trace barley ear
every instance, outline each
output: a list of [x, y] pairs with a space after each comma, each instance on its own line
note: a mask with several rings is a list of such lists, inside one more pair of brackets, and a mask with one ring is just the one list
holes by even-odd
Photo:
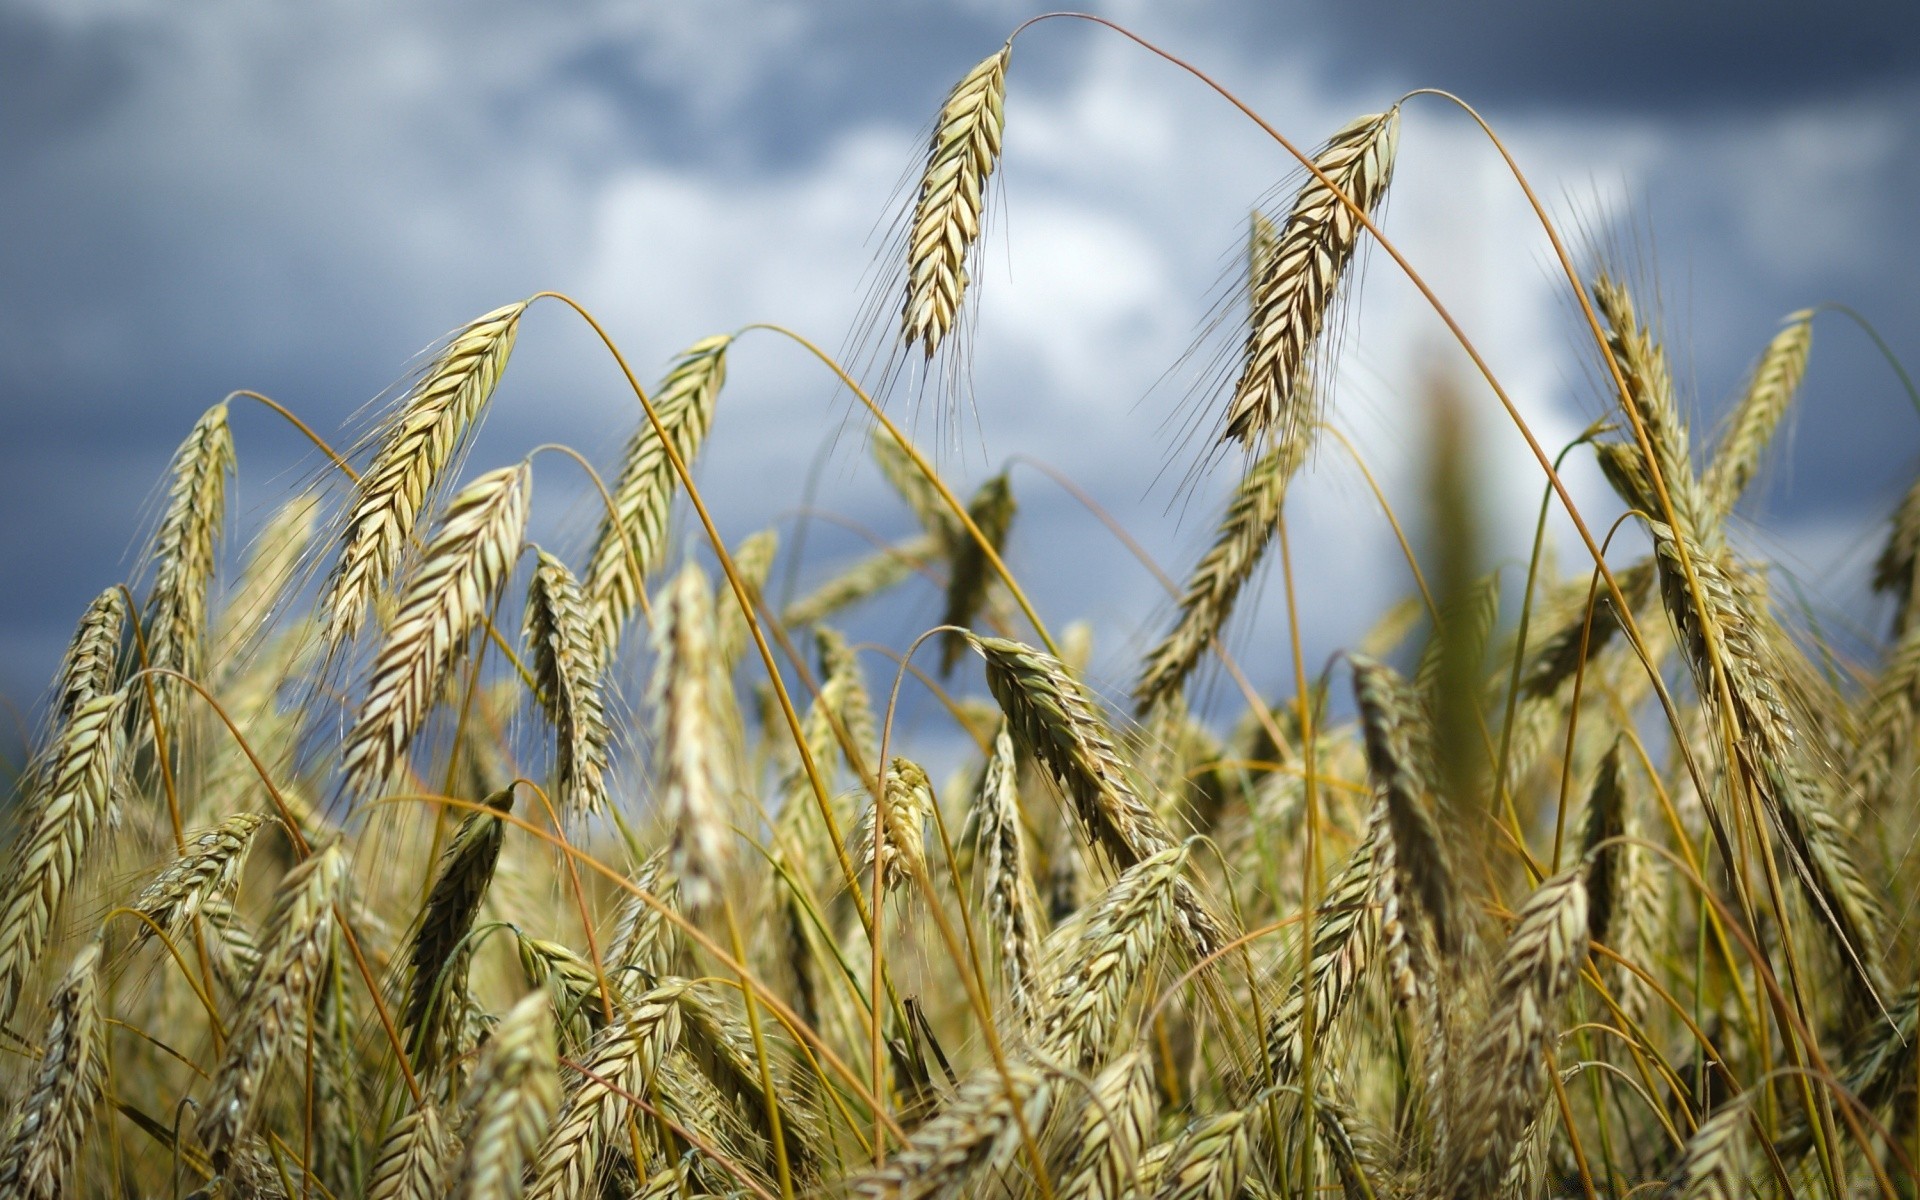
[[1006, 68], [1012, 47], [1008, 45], [973, 68], [951, 91], [936, 121], [908, 234], [907, 274], [900, 335], [907, 349], [919, 344], [929, 360], [953, 327], [968, 284], [967, 260], [979, 237], [988, 180], [1000, 155]]

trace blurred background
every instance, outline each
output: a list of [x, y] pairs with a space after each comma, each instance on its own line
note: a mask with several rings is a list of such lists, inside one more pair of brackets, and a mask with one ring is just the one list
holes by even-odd
[[[0, 0], [0, 688], [14, 729], [28, 723], [87, 599], [135, 569], [170, 454], [200, 412], [236, 387], [267, 392], [345, 444], [419, 351], [468, 318], [540, 289], [566, 290], [598, 314], [647, 379], [692, 341], [754, 321], [785, 322], [833, 349], [892, 332], [861, 323], [868, 302], [892, 317], [899, 271], [886, 237], [946, 89], [1036, 9], [995, 2], [436, 3]], [[1627, 1], [1601, 4], [1118, 2], [1097, 9], [1202, 66], [1304, 147], [1419, 85], [1449, 88], [1481, 107], [1576, 244], [1618, 246], [1657, 300], [1685, 401], [1709, 430], [1784, 313], [1830, 299], [1863, 311], [1898, 351], [1920, 358], [1913, 196], [1920, 193], [1920, 5]], [[1239, 272], [1249, 206], [1298, 180], [1287, 154], [1193, 79], [1090, 23], [1053, 20], [1023, 34], [1011, 60], [1003, 170], [996, 177], [960, 420], [935, 428], [941, 398], [898, 388], [891, 398], [963, 490], [1025, 453], [1067, 473], [1179, 577], [1205, 545], [1232, 472], [1192, 473], [1237, 310], [1220, 308]], [[1408, 104], [1386, 227], [1461, 320], [1551, 451], [1604, 411], [1595, 362], [1544, 239], [1495, 152], [1461, 112], [1431, 97]], [[1786, 570], [1843, 644], [1868, 651], [1881, 624], [1864, 584], [1886, 517], [1920, 465], [1920, 418], [1862, 330], [1831, 313], [1816, 320], [1812, 365], [1792, 433], [1743, 508], [1741, 540]], [[824, 372], [789, 344], [758, 334], [738, 344], [699, 478], [727, 535], [779, 525], [789, 546], [803, 505], [899, 537], [912, 521], [867, 464], [863, 424]], [[1413, 288], [1376, 252], [1348, 317], [1331, 407], [1403, 513], [1418, 514], [1424, 391], [1438, 374], [1457, 378], [1474, 414], [1495, 556], [1523, 565], [1542, 480], [1520, 440]], [[1050, 622], [1092, 621], [1095, 683], [1119, 692], [1171, 609], [1155, 580], [1091, 514], [1035, 468], [1017, 463], [1010, 558]], [[1351, 459], [1325, 443], [1288, 506], [1310, 673], [1410, 585], [1391, 533]], [[530, 314], [472, 464], [508, 462], [539, 442], [570, 442], [610, 473], [637, 414], [607, 356], [558, 305]], [[317, 474], [311, 447], [264, 408], [235, 405], [239, 472], [229, 542], [242, 549], [274, 501]], [[536, 483], [537, 536], [578, 558], [599, 508], [576, 467], [542, 455]], [[1272, 574], [1258, 619], [1241, 622], [1233, 644], [1262, 688], [1291, 686], [1282, 592]], [[901, 645], [941, 615], [933, 587], [919, 584], [857, 618], [862, 635]], [[792, 582], [804, 589], [863, 553], [858, 532], [814, 520]], [[1582, 455], [1569, 477], [1597, 523], [1619, 512]], [[1226, 340], [1195, 341], [1225, 311]], [[1581, 559], [1559, 522], [1562, 564]]]

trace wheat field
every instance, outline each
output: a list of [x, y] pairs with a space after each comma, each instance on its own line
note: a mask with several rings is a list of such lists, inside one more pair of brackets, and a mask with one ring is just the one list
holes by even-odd
[[[187, 431], [142, 565], [81, 613], [7, 813], [0, 872], [0, 1195], [24, 1197], [802, 1197], [1229, 1200], [1236, 1197], [1915, 1196], [1919, 1154], [1913, 784], [1920, 719], [1920, 483], [1890, 519], [1872, 580], [1895, 614], [1878, 659], [1845, 657], [1777, 597], [1727, 526], [1796, 400], [1819, 309], [1757, 332], [1746, 390], [1718, 430], [1695, 429], [1652, 310], [1617, 264], [1555, 248], [1612, 412], [1569, 447], [1533, 445], [1547, 502], [1570, 518], [1580, 543], [1499, 573], [1482, 563], [1462, 405], [1513, 405], [1496, 375], [1431, 392], [1415, 592], [1315, 678], [1273, 697], [1249, 686], [1228, 631], [1261, 600], [1285, 610], [1314, 574], [1284, 553], [1285, 501], [1340, 415], [1335, 336], [1361, 268], [1407, 274], [1482, 365], [1384, 221], [1405, 104], [1457, 104], [1434, 93], [1404, 96], [1302, 152], [1293, 185], [1249, 221], [1234, 367], [1213, 398], [1206, 466], [1238, 481], [1139, 656], [1129, 695], [1100, 694], [1072, 613], [1039, 613], [1001, 554], [1021, 536], [1006, 475], [959, 490], [845, 364], [772, 325], [702, 339], [645, 382], [586, 308], [555, 292], [506, 303], [445, 337], [363, 436], [313, 437], [318, 469], [235, 554], [225, 524], [238, 456], [223, 400]], [[768, 582], [790, 561], [773, 529], [725, 542], [692, 473], [746, 339], [796, 338], [851, 398], [872, 463], [919, 529], [783, 605]], [[630, 382], [636, 415], [615, 460], [593, 461], [596, 525], [583, 555], [529, 542], [530, 462], [468, 462], [530, 305], [561, 306], [591, 325]], [[970, 329], [969, 289], [1000, 152], [1016, 35], [959, 80], [936, 117], [889, 279], [887, 380], [951, 378]], [[856, 641], [861, 605], [922, 577], [940, 588], [910, 646]], [[1587, 522], [1556, 470], [1591, 455], [1644, 539]], [[1203, 718], [1198, 690], [1236, 698], [1229, 720]], [[903, 689], [938, 714], [896, 729]]]

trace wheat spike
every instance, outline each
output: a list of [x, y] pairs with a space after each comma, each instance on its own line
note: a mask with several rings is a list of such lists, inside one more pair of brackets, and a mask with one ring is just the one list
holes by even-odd
[[534, 1161], [528, 1195], [535, 1200], [573, 1200], [595, 1194], [608, 1152], [615, 1148], [632, 1107], [629, 1096], [647, 1096], [663, 1058], [677, 1045], [681, 1034], [680, 996], [688, 986], [685, 981], [671, 981], [641, 996], [622, 1008], [614, 1023], [603, 1032], [590, 1049], [576, 1083], [567, 1092], [566, 1101]]
[[268, 924], [270, 939], [234, 1020], [224, 1054], [211, 1079], [211, 1089], [198, 1121], [198, 1133], [218, 1170], [224, 1171], [245, 1135], [253, 1131], [254, 1112], [266, 1074], [305, 1023], [333, 947], [337, 906], [342, 900], [349, 869], [343, 845], [338, 841], [316, 850], [282, 879]]
[[[630, 893], [623, 902], [615, 923], [616, 932], [606, 952], [608, 970], [635, 966], [654, 978], [667, 973], [679, 943], [679, 931], [656, 908]], [[655, 852], [643, 862], [632, 878], [633, 887], [670, 906], [677, 894], [677, 883], [668, 869], [672, 852], [670, 847]]]
[[972, 806], [977, 821], [987, 916], [997, 940], [1002, 975], [1017, 1010], [1029, 1021], [1035, 1016], [1033, 990], [1037, 985], [1037, 939], [1034, 892], [1017, 788], [1018, 770], [1011, 738], [1004, 727], [996, 734], [994, 746]]
[[1493, 1193], [1503, 1179], [1533, 1115], [1543, 1099], [1547, 1058], [1561, 1031], [1561, 1010], [1587, 958], [1590, 918], [1585, 869], [1576, 868], [1545, 880], [1522, 907], [1496, 972], [1492, 1004], [1467, 1066], [1467, 1093], [1458, 1097], [1457, 1133], [1445, 1194], [1457, 1200], [1475, 1200]]
[[517, 939], [518, 958], [527, 984], [547, 992], [553, 1019], [568, 1050], [586, 1045], [604, 1022], [600, 977], [589, 962], [562, 944], [521, 934]]
[[1009, 1063], [1006, 1078], [990, 1068], [967, 1078], [937, 1114], [914, 1131], [907, 1145], [890, 1157], [885, 1167], [855, 1178], [849, 1186], [853, 1194], [878, 1200], [950, 1200], [977, 1194], [969, 1186], [983, 1175], [1009, 1164], [1022, 1145], [1022, 1128], [1037, 1134], [1054, 1102], [1054, 1088], [1038, 1070], [1021, 1063]]
[[1084, 1108], [1064, 1149], [1064, 1161], [1054, 1188], [1057, 1200], [1119, 1200], [1130, 1193], [1130, 1184], [1155, 1128], [1159, 1098], [1150, 1055], [1138, 1045], [1120, 1054], [1094, 1079]]
[[[1222, 438], [1251, 447], [1265, 437], [1281, 441], [1306, 440], [1302, 428], [1313, 424], [1312, 395], [1300, 386], [1363, 227], [1358, 214], [1315, 176], [1304, 183], [1252, 293], [1250, 327]], [[1315, 166], [1368, 217], [1377, 211], [1390, 185], [1397, 144], [1399, 110], [1397, 106], [1386, 112], [1360, 117], [1336, 133], [1315, 159]]]
[[[149, 666], [169, 669], [196, 678], [202, 674], [207, 627], [207, 596], [213, 575], [215, 554], [225, 511], [225, 485], [236, 464], [225, 402], [212, 407], [200, 418], [174, 457], [168, 504], [154, 541], [155, 574], [145, 611]], [[175, 729], [182, 682], [163, 675], [152, 681], [161, 726]]]
[[440, 1178], [449, 1156], [448, 1138], [436, 1108], [431, 1102], [424, 1102], [394, 1123], [381, 1145], [367, 1183], [366, 1200], [438, 1200]]
[[934, 808], [934, 793], [923, 769], [906, 758], [896, 757], [891, 760], [885, 783], [884, 800], [886, 815], [883, 831], [876, 836], [878, 805], [867, 808], [856, 835], [857, 877], [863, 881], [872, 880], [877, 863], [880, 874], [882, 894], [889, 894], [910, 878], [925, 878], [924, 827]]
[[1920, 480], [1915, 480], [1891, 518], [1887, 540], [1875, 562], [1871, 586], [1876, 593], [1891, 596], [1894, 602], [1890, 638], [1900, 641], [1915, 625], [1915, 600], [1920, 591], [1915, 585], [1920, 582]]
[[1385, 806], [1376, 805], [1369, 820], [1368, 832], [1326, 892], [1315, 912], [1313, 934], [1305, 976], [1290, 987], [1277, 1011], [1269, 1019], [1266, 1034], [1266, 1065], [1274, 1083], [1289, 1083], [1298, 1072], [1306, 1056], [1307, 1006], [1310, 997], [1313, 1037], [1323, 1040], [1354, 990], [1370, 961], [1377, 918], [1372, 906], [1379, 868], [1378, 852], [1386, 820]]
[[[1595, 305], [1607, 324], [1607, 344], [1628, 385], [1624, 400], [1638, 416], [1654, 454], [1659, 474], [1683, 531], [1710, 546], [1718, 543], [1720, 517], [1695, 471], [1686, 424], [1680, 412], [1665, 352], [1649, 328], [1641, 324], [1631, 297], [1625, 287], [1603, 274], [1591, 286]], [[1651, 515], [1664, 519], [1650, 471], [1646, 473], [1645, 494], [1628, 500]], [[1629, 441], [1629, 461], [1637, 457], [1638, 443]]]
[[668, 514], [680, 481], [661, 437], [663, 431], [683, 463], [691, 464], [708, 431], [724, 380], [730, 335], [702, 339], [681, 354], [651, 398], [660, 428], [644, 417], [624, 450], [621, 471], [611, 493], [615, 515], [604, 516], [589, 555], [583, 586], [603, 663], [614, 658], [623, 629], [639, 604], [647, 575], [659, 566], [666, 548]]
[[408, 1055], [421, 1071], [430, 1071], [437, 1063], [445, 1026], [463, 1016], [458, 1000], [465, 992], [465, 964], [459, 955], [493, 877], [507, 828], [500, 815], [512, 811], [515, 790], [510, 786], [484, 799], [485, 810], [466, 814], [447, 845], [407, 950], [407, 992], [399, 1023], [408, 1033]]
[[731, 844], [730, 829], [723, 800], [728, 786], [713, 709], [714, 678], [712, 597], [703, 570], [689, 562], [669, 586], [655, 614], [655, 666], [651, 693], [656, 719], [663, 810], [674, 831], [671, 870], [679, 882], [681, 903], [690, 916], [706, 912], [719, 902]]
[[26, 1200], [56, 1200], [66, 1194], [87, 1126], [101, 1094], [104, 1063], [99, 1007], [100, 946], [96, 941], [83, 948], [57, 987], [50, 1002], [54, 1017], [42, 1040], [44, 1050], [31, 1089], [11, 1117], [11, 1133], [0, 1153], [0, 1195]]
[[1441, 953], [1457, 951], [1463, 931], [1451, 864], [1439, 830], [1423, 798], [1425, 772], [1417, 757], [1416, 744], [1423, 719], [1407, 683], [1388, 667], [1359, 656], [1351, 656], [1355, 694], [1365, 739], [1369, 775], [1385, 809], [1394, 845], [1394, 859], [1404, 887], [1418, 901], [1419, 912], [1431, 928]]
[[[748, 536], [732, 549], [735, 568], [747, 590], [750, 600], [759, 605], [778, 550], [779, 540], [776, 530], [765, 529]], [[747, 618], [738, 603], [730, 596], [718, 608], [716, 619], [716, 655], [724, 673], [729, 674], [742, 655], [753, 643]]]
[[889, 589], [931, 566], [939, 557], [945, 541], [930, 534], [922, 534], [903, 540], [861, 560], [789, 605], [782, 614], [782, 623], [790, 628], [799, 628], [822, 621], [848, 607]]
[[255, 836], [268, 819], [258, 814], [241, 813], [188, 839], [186, 851], [165, 869], [137, 896], [131, 907], [151, 921], [137, 924], [133, 944], [140, 944], [153, 934], [155, 926], [176, 940], [211, 898], [230, 896], [236, 886]]
[[1229, 618], [1243, 586], [1251, 578], [1273, 536], [1289, 482], [1304, 461], [1310, 427], [1301, 422], [1292, 435], [1281, 439], [1247, 470], [1237, 486], [1211, 546], [1196, 565], [1183, 592], [1175, 625], [1148, 656], [1133, 691], [1138, 711], [1144, 713], [1177, 693]]
[[104, 590], [88, 605], [65, 652], [56, 682], [50, 717], [57, 728], [65, 726], [78, 710], [94, 699], [114, 691], [117, 683], [119, 658], [126, 625], [126, 604], [124, 591], [116, 586]]
[[348, 737], [344, 754], [349, 789], [363, 796], [374, 792], [394, 773], [470, 633], [480, 624], [517, 556], [526, 521], [529, 468], [524, 463], [483, 474], [454, 497], [433, 540], [427, 545], [420, 570], [402, 598], [396, 618], [373, 665], [371, 681], [359, 717]]
[[879, 732], [863, 670], [857, 653], [838, 630], [820, 625], [815, 631], [815, 641], [824, 680], [820, 692], [822, 707], [818, 714], [825, 726], [817, 742], [829, 753], [816, 755], [816, 762], [825, 762], [835, 746], [832, 725], [824, 721], [828, 711], [837, 718], [849, 744], [840, 748], [849, 770], [860, 778], [869, 778], [879, 758]]
[[285, 601], [289, 584], [310, 547], [318, 526], [319, 499], [311, 493], [301, 493], [278, 506], [254, 539], [234, 583], [223, 597], [212, 641], [222, 667], [218, 677], [225, 682], [238, 675], [251, 639], [262, 629], [270, 627]]
[[123, 690], [89, 700], [74, 713], [63, 732], [48, 776], [49, 784], [26, 818], [29, 824], [15, 845], [0, 893], [0, 1025], [10, 1020], [17, 1008], [27, 979], [49, 947], [63, 903], [94, 852], [95, 836], [112, 809], [125, 745], [121, 708], [127, 692]]
[[524, 300], [483, 315], [456, 332], [380, 429], [374, 460], [358, 481], [341, 536], [341, 555], [329, 581], [323, 606], [326, 643], [335, 648], [358, 634], [372, 606], [397, 569], [400, 557], [431, 501], [443, 475], [477, 425], [513, 350], [518, 322], [529, 302]]
[[1154, 1200], [1235, 1200], [1251, 1165], [1251, 1114], [1245, 1111], [1229, 1111], [1195, 1121], [1180, 1137], [1166, 1163], [1153, 1194]]
[[944, 542], [949, 542], [957, 533], [964, 536], [940, 491], [922, 470], [892, 431], [876, 425], [869, 439], [870, 452], [881, 474], [905, 502], [925, 532]]
[[[991, 577], [985, 548], [968, 533], [958, 528], [952, 532], [951, 562], [942, 624], [958, 627], [943, 633], [941, 653], [942, 674], [949, 674], [967, 647], [966, 635], [958, 631], [972, 625], [987, 602]], [[969, 502], [968, 514], [996, 554], [1002, 552], [1017, 509], [1006, 474], [999, 474], [984, 483]]]
[[1702, 481], [1708, 502], [1721, 515], [1730, 511], [1759, 468], [1762, 456], [1793, 400], [1806, 369], [1811, 346], [1813, 310], [1801, 310], [1786, 317], [1782, 327], [1762, 353], [1747, 388], [1717, 446], [1716, 453]]
[[557, 805], [573, 814], [596, 814], [604, 810], [611, 735], [605, 714], [599, 658], [581, 587], [565, 565], [542, 550], [531, 578], [524, 617], [524, 639], [531, 648], [540, 703], [556, 733], [554, 788]]
[[450, 1200], [513, 1200], [523, 1194], [522, 1172], [543, 1141], [559, 1105], [560, 1091], [553, 1025], [544, 992], [532, 992], [517, 1003], [495, 1028], [471, 1087], [470, 1114], [465, 1133], [466, 1147], [451, 1180]]
[[901, 335], [907, 349], [920, 344], [929, 360], [953, 327], [968, 284], [967, 259], [979, 238], [987, 185], [1000, 154], [1006, 69], [1012, 48], [1010, 43], [978, 64], [954, 87], [937, 117], [910, 227]]

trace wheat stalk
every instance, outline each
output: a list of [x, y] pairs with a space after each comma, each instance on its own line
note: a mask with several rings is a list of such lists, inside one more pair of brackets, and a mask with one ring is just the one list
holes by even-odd
[[49, 783], [28, 816], [27, 830], [14, 844], [12, 858], [0, 889], [0, 1025], [12, 1019], [29, 974], [48, 949], [63, 904], [93, 852], [94, 838], [111, 811], [124, 748], [122, 710], [125, 690], [93, 698], [77, 708], [64, 729], [48, 777]]
[[94, 1109], [101, 1095], [105, 1062], [99, 1007], [100, 945], [94, 941], [81, 950], [56, 989], [50, 1003], [54, 1017], [42, 1040], [43, 1053], [30, 1090], [11, 1116], [11, 1132], [0, 1152], [0, 1194], [20, 1200], [56, 1200], [66, 1193]]
[[908, 234], [905, 296], [901, 316], [901, 337], [907, 349], [919, 343], [930, 360], [952, 328], [968, 284], [967, 260], [980, 235], [987, 184], [1000, 155], [1006, 70], [1012, 43], [976, 65], [951, 91], [936, 121]]
[[724, 380], [730, 335], [703, 339], [681, 353], [651, 399], [660, 428], [644, 418], [624, 450], [621, 470], [611, 494], [614, 512], [603, 518], [589, 555], [583, 586], [603, 663], [614, 658], [622, 632], [639, 604], [647, 575], [658, 567], [666, 549], [667, 520], [679, 480], [661, 436], [663, 432], [684, 464], [692, 461], [706, 436]]
[[556, 802], [567, 812], [593, 815], [604, 810], [607, 802], [605, 778], [609, 764], [611, 732], [605, 715], [600, 665], [592, 627], [587, 618], [582, 588], [565, 565], [542, 550], [530, 580], [524, 619], [524, 641], [532, 648], [533, 667], [540, 703], [556, 733], [554, 788]]
[[1370, 217], [1379, 207], [1390, 184], [1397, 145], [1399, 111], [1397, 105], [1383, 113], [1359, 117], [1336, 133], [1314, 160], [1315, 168], [1345, 195], [1345, 201], [1316, 175], [1303, 185], [1252, 292], [1252, 313], [1239, 376], [1226, 417], [1223, 440], [1236, 440], [1249, 447], [1263, 439], [1303, 441], [1314, 420], [1311, 391], [1300, 386], [1342, 278], [1358, 245], [1362, 213]]
[[524, 463], [490, 472], [476, 479], [451, 500], [437, 535], [427, 545], [420, 570], [402, 597], [397, 615], [372, 668], [371, 681], [358, 718], [346, 741], [344, 756], [349, 789], [366, 796], [383, 784], [398, 766], [467, 638], [485, 617], [518, 552], [526, 521], [529, 469]]

